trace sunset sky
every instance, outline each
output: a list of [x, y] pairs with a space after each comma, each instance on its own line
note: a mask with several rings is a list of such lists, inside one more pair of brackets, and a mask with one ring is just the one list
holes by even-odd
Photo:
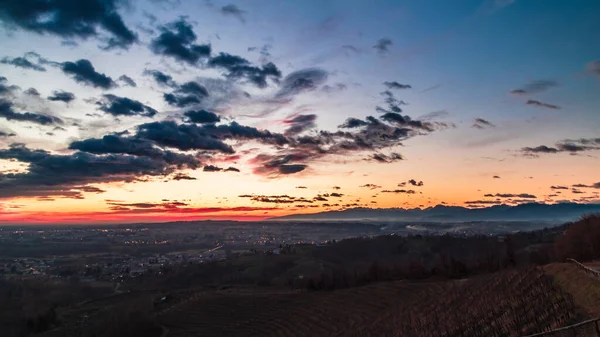
[[554, 1], [542, 0], [398, 0], [376, 1], [338, 0], [285, 1], [117, 0], [20, 0], [0, 3], [0, 223], [87, 223], [222, 219], [253, 220], [282, 215], [359, 207], [429, 207], [441, 204], [475, 207], [530, 202], [600, 203], [600, 2], [591, 0]]

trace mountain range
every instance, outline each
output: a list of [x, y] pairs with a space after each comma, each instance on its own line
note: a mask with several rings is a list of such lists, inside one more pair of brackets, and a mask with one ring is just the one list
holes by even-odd
[[561, 222], [575, 220], [586, 214], [595, 213], [600, 213], [600, 204], [560, 203], [555, 204], [533, 203], [527, 203], [514, 206], [506, 205], [496, 205], [488, 207], [475, 209], [457, 206], [438, 205], [434, 207], [405, 209], [401, 208], [354, 208], [337, 211], [330, 211], [308, 214], [297, 214], [268, 219], [280, 221], [355, 221], [360, 220], [383, 221], [433, 221], [437, 222], [476, 221], [554, 221]]

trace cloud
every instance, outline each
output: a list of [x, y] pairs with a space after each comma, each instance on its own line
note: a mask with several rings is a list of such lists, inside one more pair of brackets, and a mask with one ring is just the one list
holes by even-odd
[[496, 175], [495, 176], [494, 174], [493, 179], [501, 179], [501, 177]]
[[593, 75], [600, 77], [600, 60], [594, 60], [596, 61], [589, 62], [586, 66], [586, 71], [587, 71]]
[[[112, 182], [135, 181], [145, 176], [163, 176], [171, 174], [180, 167], [168, 163], [160, 158], [154, 158], [122, 154], [96, 155], [80, 151], [72, 154], [53, 154], [44, 150], [32, 150], [21, 144], [12, 144], [8, 149], [0, 149], [0, 159], [13, 159], [23, 163], [29, 164], [27, 171], [20, 173], [0, 173], [0, 198], [42, 196], [56, 196], [80, 198], [82, 186], [91, 184]], [[180, 168], [194, 168], [185, 164]]]
[[396, 153], [391, 153], [390, 155], [386, 155], [381, 153], [375, 153], [370, 157], [366, 159], [369, 160], [374, 160], [381, 163], [391, 163], [397, 161], [403, 160], [404, 159], [400, 154]]
[[37, 96], [37, 97], [41, 96], [41, 95], [37, 89], [33, 88], [27, 88], [29, 89], [25, 90], [24, 94], [31, 96]]
[[545, 103], [535, 100], [529, 100], [524, 104], [529, 105], [540, 107], [551, 109], [560, 109], [560, 107], [556, 105]]
[[521, 149], [522, 153], [527, 156], [534, 157], [540, 154], [554, 154], [564, 152], [575, 153], [587, 151], [598, 150], [600, 149], [600, 138], [593, 138], [591, 139], [581, 139], [575, 140], [567, 139], [555, 144], [555, 147], [550, 147], [545, 145], [541, 145], [536, 147], [525, 147]]
[[197, 37], [193, 30], [192, 25], [182, 18], [163, 26], [159, 27], [160, 32], [159, 36], [151, 41], [150, 50], [155, 54], [174, 58], [177, 61], [194, 66], [198, 65], [199, 61], [210, 57], [211, 49], [211, 45], [199, 45], [194, 43]]
[[337, 127], [340, 128], [356, 128], [368, 125], [368, 123], [362, 120], [355, 118], [348, 118], [344, 123]]
[[64, 91], [53, 91], [53, 95], [47, 97], [48, 100], [53, 101], [61, 101], [67, 103], [71, 102], [75, 99], [75, 95], [73, 93]]
[[496, 126], [492, 123], [484, 119], [480, 118], [475, 118], [472, 125], [473, 128], [482, 129], [494, 127]]
[[172, 178], [172, 180], [178, 181], [183, 180], [196, 180], [196, 178], [182, 173], [176, 173]]
[[199, 127], [193, 124], [183, 124], [179, 125], [171, 121], [162, 121], [143, 124], [137, 127], [137, 137], [154, 141], [159, 145], [174, 148], [185, 151], [190, 150], [214, 150], [225, 153], [234, 153], [233, 148], [205, 131], [203, 127]]
[[16, 136], [16, 134], [12, 132], [8, 132], [0, 130], [0, 137], [12, 137]]
[[600, 189], [600, 182], [597, 182], [597, 183], [589, 185], [583, 184], [575, 184], [571, 186], [574, 188], [593, 188]]
[[240, 8], [233, 4], [230, 4], [223, 6], [220, 10], [223, 15], [228, 15], [233, 16], [240, 20], [243, 23], [247, 22], [245, 20], [244, 15], [246, 11], [240, 9]]
[[20, 67], [20, 68], [33, 70], [41, 72], [45, 72], [46, 70], [45, 68], [37, 64], [35, 64], [30, 61], [24, 57], [17, 57], [13, 58], [5, 57], [0, 60], [0, 64], [5, 64], [14, 66], [16, 67]]
[[132, 87], [137, 87], [137, 85], [135, 81], [130, 77], [126, 75], [121, 75], [118, 80], [122, 81], [125, 85]]
[[381, 188], [382, 186], [374, 184], [368, 183], [369, 184], [365, 184], [358, 187], [363, 187], [371, 189], [371, 190]]
[[233, 167], [229, 167], [225, 169], [224, 168], [224, 172], [239, 172], [241, 171], [237, 168]]
[[484, 195], [487, 197], [507, 198], [518, 198], [529, 199], [533, 199], [538, 198], [534, 195], [525, 193], [518, 194], [502, 193], [497, 193], [493, 195], [489, 194]]
[[98, 102], [99, 109], [114, 116], [139, 116], [150, 117], [154, 116], [157, 112], [156, 110], [138, 101], [126, 97], [122, 97], [110, 94], [103, 95], [103, 100]]
[[222, 168], [216, 166], [210, 165], [205, 165], [203, 169], [204, 172], [219, 172], [223, 170]]
[[387, 81], [383, 83], [383, 84], [390, 89], [411, 89], [412, 87], [411, 85], [405, 84], [400, 84], [399, 82], [395, 81]]
[[188, 122], [200, 124], [213, 124], [221, 121], [220, 117], [214, 113], [204, 110], [191, 110], [184, 113], [184, 116], [188, 117]]
[[296, 186], [296, 189], [307, 189], [307, 187], [305, 186]]
[[[93, 37], [99, 38], [106, 44], [102, 47], [106, 49], [117, 48], [126, 49], [138, 40], [136, 34], [127, 27], [117, 10], [122, 1], [116, 0], [79, 0], [75, 2], [67, 1], [9, 1], [0, 7], [0, 19], [10, 26], [17, 27], [24, 30], [40, 34], [50, 34], [69, 39], [75, 38], [86, 39]], [[101, 37], [98, 31], [98, 27], [109, 34], [107, 38]]]
[[276, 81], [281, 77], [281, 73], [275, 64], [268, 62], [260, 67], [254, 66], [247, 60], [239, 56], [227, 54], [228, 53], [220, 53], [208, 61], [208, 66], [214, 68], [223, 70], [226, 77], [235, 80], [244, 80], [249, 82], [260, 88], [265, 88], [267, 85], [267, 79], [270, 78]]
[[116, 87], [116, 83], [112, 79], [112, 78], [102, 73], [97, 72], [89, 60], [81, 59], [75, 62], [65, 62], [61, 64], [61, 68], [64, 73], [72, 76], [75, 81], [83, 84], [92, 86], [96, 88], [109, 89]]
[[156, 83], [162, 86], [172, 87], [175, 86], [175, 83], [172, 77], [172, 76], [166, 74], [158, 70], [146, 69], [143, 74], [146, 75], [152, 76]]
[[163, 97], [168, 104], [180, 107], [184, 107], [190, 105], [196, 104], [200, 104], [205, 98], [209, 96], [208, 90], [203, 86], [196, 82], [191, 81], [183, 84], [179, 85], [174, 84], [176, 88], [172, 93], [165, 93]]
[[12, 103], [3, 99], [0, 99], [0, 117], [10, 121], [11, 120], [23, 122], [28, 122], [41, 125], [63, 124], [63, 122], [60, 118], [52, 116], [37, 113], [25, 112], [23, 113], [15, 112], [12, 107]]
[[416, 191], [412, 190], [398, 189], [395, 190], [383, 190], [380, 192], [385, 193], [403, 194], [416, 194]]
[[279, 172], [286, 175], [288, 174], [292, 174], [300, 172], [306, 169], [308, 165], [298, 164], [286, 164], [284, 165], [280, 165], [279, 168]]
[[411, 184], [409, 185], [420, 187], [424, 185], [423, 182], [424, 181], [417, 181], [414, 179], [410, 179], [409, 181], [408, 179], [408, 184]]
[[558, 82], [551, 80], [535, 80], [518, 89], [512, 90], [509, 93], [517, 95], [525, 95], [534, 94], [546, 91], [554, 87], [558, 86]]
[[554, 185], [550, 187], [553, 190], [567, 190], [570, 189], [566, 186], [559, 186], [561, 185], [554, 186]]
[[336, 83], [332, 86], [328, 85], [324, 85], [320, 90], [326, 93], [331, 94], [343, 91], [347, 89], [347, 85], [343, 83]]
[[306, 115], [300, 114], [294, 116], [283, 121], [283, 123], [289, 126], [284, 132], [284, 136], [293, 136], [301, 133], [305, 131], [316, 127], [315, 121], [317, 117], [315, 114], [308, 114]]
[[331, 187], [335, 190], [339, 190], [342, 188], [338, 186], [336, 186]]
[[472, 201], [465, 201], [464, 203], [468, 205], [497, 205], [502, 204], [502, 201], [494, 200], [476, 200]]
[[0, 96], [9, 95], [20, 88], [18, 86], [14, 85], [7, 85], [8, 81], [6, 77], [0, 76]]
[[382, 38], [377, 41], [377, 42], [373, 47], [380, 55], [384, 55], [388, 53], [389, 51], [389, 47], [393, 44], [391, 39], [386, 38]]
[[235, 122], [229, 124], [221, 125], [206, 124], [201, 126], [193, 124], [177, 124], [171, 121], [162, 121], [160, 122], [146, 123], [138, 126], [136, 136], [140, 138], [151, 140], [162, 146], [170, 147], [185, 151], [190, 150], [212, 150], [224, 153], [234, 153], [233, 148], [222, 141], [227, 139], [251, 141], [252, 140], [260, 142], [264, 144], [272, 144], [283, 145], [289, 141], [282, 134], [272, 133], [267, 130], [261, 130], [251, 127], [241, 125]]
[[282, 80], [279, 92], [274, 96], [277, 98], [288, 98], [306, 92], [313, 91], [327, 80], [328, 76], [328, 72], [319, 68], [307, 68], [290, 73]]
[[72, 142], [69, 146], [69, 149], [100, 155], [111, 154], [124, 154], [150, 158], [156, 160], [164, 161], [167, 165], [172, 165], [178, 168], [190, 168], [195, 169], [201, 166], [200, 160], [196, 157], [188, 154], [179, 153], [161, 149], [155, 146], [154, 142], [144, 139], [114, 135], [106, 135], [101, 138], [91, 138]]

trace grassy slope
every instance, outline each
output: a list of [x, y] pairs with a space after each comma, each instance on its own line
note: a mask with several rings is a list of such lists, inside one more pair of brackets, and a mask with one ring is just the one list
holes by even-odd
[[553, 263], [544, 267], [546, 273], [550, 275], [554, 276], [556, 282], [566, 291], [572, 295], [576, 305], [585, 310], [587, 314], [594, 318], [600, 317], [600, 281], [593, 279], [587, 274], [572, 263]]

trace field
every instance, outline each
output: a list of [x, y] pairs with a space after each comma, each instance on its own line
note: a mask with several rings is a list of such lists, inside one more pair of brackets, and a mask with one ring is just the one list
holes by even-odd
[[512, 270], [461, 280], [441, 282], [410, 282], [400, 281], [376, 283], [367, 286], [326, 292], [273, 292], [233, 288], [220, 291], [198, 293], [158, 315], [160, 324], [169, 329], [168, 336], [351, 336], [359, 337], [374, 336], [515, 336], [547, 330], [573, 323], [585, 318], [576, 308], [570, 295], [564, 292], [538, 267], [524, 270]]

